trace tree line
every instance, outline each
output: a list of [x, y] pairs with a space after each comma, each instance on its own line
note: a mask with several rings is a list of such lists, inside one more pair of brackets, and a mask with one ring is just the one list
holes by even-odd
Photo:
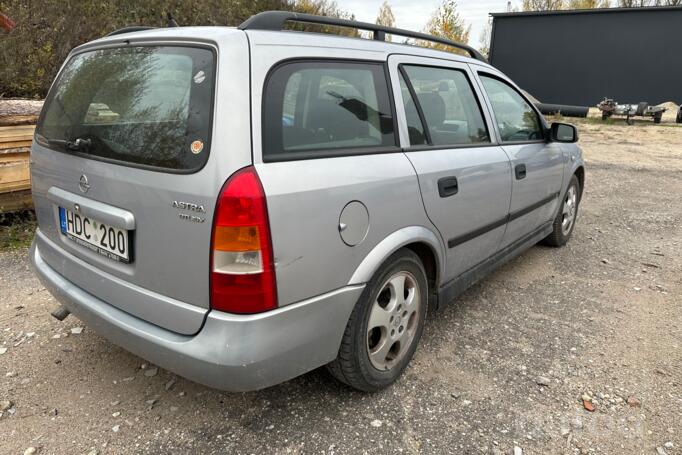
[[523, 0], [522, 5], [522, 11], [529, 11], [562, 10], [585, 9], [620, 7], [626, 8], [637, 7], [668, 6], [675, 6], [682, 5], [682, 0]]
[[[47, 0], [0, 0], [0, 97], [44, 97], [59, 68], [71, 49], [80, 44], [101, 37], [114, 30], [131, 25], [166, 26], [169, 13], [182, 25], [215, 25], [236, 26], [255, 13], [268, 10], [283, 10], [351, 19], [355, 19], [353, 13], [345, 10], [332, 0], [197, 0], [190, 2], [182, 0], [62, 0], [58, 2]], [[426, 33], [465, 43], [469, 42], [471, 27], [461, 15], [456, 0], [442, 0], [423, 29]], [[522, 11], [682, 5], [682, 0], [522, 0], [521, 7]], [[334, 33], [352, 36], [364, 36], [355, 29], [323, 26], [296, 25], [291, 28]], [[375, 23], [395, 27], [395, 18], [389, 1], [385, 0], [379, 8]], [[486, 54], [489, 46], [491, 26], [489, 22], [479, 41], [481, 51]], [[458, 52], [442, 45], [426, 42], [417, 44]], [[408, 43], [413, 41], [401, 39]]]
[[[81, 44], [101, 37], [114, 30], [127, 26], [138, 25], [164, 27], [168, 22], [167, 14], [171, 14], [180, 25], [211, 25], [236, 26], [252, 15], [267, 10], [293, 11], [354, 19], [353, 15], [339, 8], [335, 2], [330, 0], [197, 0], [193, 1], [177, 0], [61, 0], [57, 2], [50, 0], [0, 0], [0, 97], [20, 97], [41, 98], [45, 96], [55, 76], [71, 49]], [[338, 33], [351, 33], [346, 30]]]

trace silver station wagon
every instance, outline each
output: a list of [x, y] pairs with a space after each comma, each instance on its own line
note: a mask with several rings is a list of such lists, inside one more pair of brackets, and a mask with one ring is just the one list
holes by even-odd
[[[238, 27], [126, 28], [74, 49], [60, 71], [44, 105], [31, 150], [33, 193], [39, 228], [29, 254], [36, 273], [62, 306], [53, 314], [62, 320], [71, 312], [108, 340], [166, 369], [210, 387], [231, 391], [254, 390], [277, 384], [324, 365], [341, 381], [364, 392], [382, 389], [397, 379], [415, 354], [428, 310], [437, 310], [496, 267], [540, 241], [556, 246], [565, 244], [573, 231], [584, 182], [584, 165], [573, 125], [548, 124], [521, 90], [471, 47], [428, 35], [365, 23], [284, 12], [266, 12], [254, 16]], [[361, 29], [372, 40], [285, 29], [291, 22]], [[425, 41], [448, 46], [469, 56], [428, 48]], [[390, 43], [388, 35], [412, 40], [413, 45]]]

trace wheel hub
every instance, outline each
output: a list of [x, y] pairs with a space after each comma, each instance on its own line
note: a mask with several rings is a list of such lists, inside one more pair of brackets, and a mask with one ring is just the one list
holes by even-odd
[[388, 370], [403, 358], [411, 345], [418, 327], [421, 301], [417, 279], [411, 273], [402, 271], [393, 275], [386, 280], [372, 306], [369, 317], [367, 337], [367, 345], [369, 357], [373, 366], [380, 370]]
[[575, 221], [576, 216], [577, 204], [577, 192], [575, 186], [570, 186], [566, 194], [562, 209], [562, 220], [561, 227], [563, 235], [568, 235]]

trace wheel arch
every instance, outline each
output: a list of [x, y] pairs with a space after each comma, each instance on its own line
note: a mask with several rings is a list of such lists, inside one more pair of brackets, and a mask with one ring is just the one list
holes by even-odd
[[410, 226], [398, 230], [389, 235], [380, 242], [368, 253], [352, 275], [348, 283], [350, 285], [360, 284], [368, 282], [379, 268], [395, 251], [405, 247], [413, 251], [421, 260], [426, 272], [430, 285], [437, 289], [444, 265], [443, 247], [440, 238], [428, 228], [421, 226]]
[[577, 177], [579, 184], [579, 200], [580, 198], [581, 200], [584, 189], [585, 175], [585, 171], [584, 166], [580, 165], [574, 170], [573, 174]]

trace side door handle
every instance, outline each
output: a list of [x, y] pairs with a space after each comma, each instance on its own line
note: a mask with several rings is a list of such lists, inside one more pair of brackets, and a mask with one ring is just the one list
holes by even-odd
[[453, 176], [445, 177], [438, 180], [438, 189], [440, 197], [448, 197], [457, 194], [458, 190], [458, 183], [457, 178]]
[[526, 164], [519, 164], [515, 166], [515, 176], [517, 180], [520, 180], [525, 178], [527, 174], [526, 168]]

